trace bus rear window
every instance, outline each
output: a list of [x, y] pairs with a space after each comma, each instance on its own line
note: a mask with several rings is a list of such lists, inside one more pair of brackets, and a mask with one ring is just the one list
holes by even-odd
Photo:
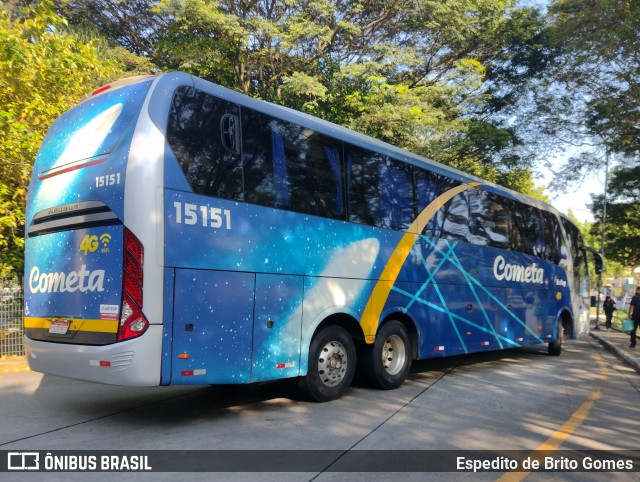
[[65, 113], [52, 124], [42, 145], [36, 161], [36, 170], [41, 173], [77, 161], [107, 154], [112, 151], [120, 138], [132, 121], [136, 120], [152, 80], [124, 87], [88, 100]]

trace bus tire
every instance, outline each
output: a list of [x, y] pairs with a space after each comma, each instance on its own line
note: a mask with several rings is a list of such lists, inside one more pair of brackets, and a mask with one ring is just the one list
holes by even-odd
[[552, 356], [559, 356], [561, 353], [564, 334], [564, 328], [561, 320], [559, 320], [557, 328], [557, 333], [556, 340], [548, 344], [548, 354]]
[[357, 362], [356, 348], [353, 340], [345, 329], [336, 325], [331, 325], [324, 328], [314, 336], [310, 346], [308, 369], [307, 375], [301, 378], [299, 382], [299, 388], [311, 401], [324, 402], [340, 398], [351, 385], [355, 372]]
[[369, 385], [375, 388], [388, 390], [397, 388], [403, 384], [410, 372], [412, 360], [411, 338], [407, 329], [400, 321], [392, 320], [383, 325], [378, 331], [373, 345], [365, 353], [363, 362], [362, 371]]

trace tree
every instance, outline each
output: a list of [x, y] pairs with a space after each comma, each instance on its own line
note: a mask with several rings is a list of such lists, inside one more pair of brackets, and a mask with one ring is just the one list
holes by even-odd
[[[636, 267], [640, 266], [640, 210], [640, 166], [620, 167], [612, 171], [607, 194], [605, 237], [605, 253], [608, 259], [612, 259], [627, 267]], [[592, 228], [592, 234], [601, 233], [604, 203], [604, 195], [593, 196], [594, 203], [592, 209], [597, 221]]]
[[560, 188], [579, 181], [586, 170], [603, 168], [603, 157], [609, 153], [619, 153], [637, 163], [640, 159], [640, 44], [640, 2], [636, 0], [555, 0], [549, 7], [551, 23], [548, 33], [556, 50], [550, 66], [531, 92], [537, 107], [532, 113], [530, 125], [538, 127], [537, 131], [548, 144], [571, 153], [571, 158], [558, 178]]
[[[89, 0], [85, 2], [55, 0], [59, 10], [77, 30], [95, 29], [101, 36], [154, 62], [162, 69], [182, 70], [264, 100], [279, 103], [357, 130], [494, 181], [525, 180], [535, 151], [527, 152], [521, 140], [522, 132], [513, 127], [508, 109], [516, 105], [528, 78], [549, 62], [544, 20], [536, 9], [513, 9], [514, 0], [383, 1], [379, 0], [288, 0], [161, 0]], [[508, 184], [518, 190], [527, 189], [524, 184]]]
[[126, 75], [146, 75], [156, 73], [160, 70], [154, 63], [153, 55], [157, 38], [155, 31], [162, 28], [161, 20], [152, 12], [150, 0], [91, 0], [83, 2], [77, 2], [73, 0], [52, 0], [57, 13], [66, 20], [66, 32], [94, 45], [102, 59], [115, 61]]
[[26, 6], [4, 5], [0, 10], [0, 92], [0, 174], [2, 182], [0, 186], [0, 274], [21, 273], [23, 264], [24, 208], [30, 173], [37, 150], [50, 124], [53, 120], [80, 100], [88, 91], [121, 75], [120, 71], [115, 64], [100, 59], [93, 44], [82, 41], [76, 37], [61, 33], [65, 26], [65, 21], [54, 13], [51, 2], [43, 1]]
[[640, 53], [638, 49], [640, 38], [640, 3], [636, 0], [623, 1], [611, 0], [558, 0], [552, 10], [557, 17], [558, 31], [562, 36], [567, 54], [563, 60], [570, 69], [568, 79], [583, 92], [585, 104], [585, 123], [589, 132], [605, 140], [611, 150], [632, 157], [640, 153], [640, 133], [637, 128], [640, 118], [640, 86], [638, 78], [640, 71]]
[[542, 23], [536, 10], [511, 10], [511, 0], [388, 1], [370, 0], [351, 1], [263, 0], [240, 2], [229, 0], [162, 0], [156, 10], [166, 22], [154, 55], [163, 67], [187, 71], [258, 98], [286, 105], [362, 132], [439, 161], [495, 181], [517, 182], [508, 185], [518, 190], [528, 189], [525, 181], [531, 174], [529, 161], [518, 154], [519, 138], [505, 116], [499, 117], [501, 109], [516, 102], [515, 88], [507, 89], [507, 84], [519, 83], [534, 72], [540, 48], [534, 37], [538, 36]]
[[150, 0], [89, 0], [85, 1], [63, 0], [53, 0], [59, 15], [66, 19], [76, 32], [87, 32], [90, 38], [100, 38], [104, 39], [114, 46], [119, 46], [138, 57], [148, 59], [155, 63], [156, 45], [159, 31], [165, 27], [165, 21], [151, 8], [154, 2]]
[[[570, 209], [567, 215], [572, 222], [579, 228], [583, 236], [585, 246], [600, 250], [601, 240], [601, 231], [597, 231], [601, 226], [596, 226], [590, 221], [582, 222], [577, 219]], [[625, 270], [625, 266], [607, 255], [605, 248], [605, 257], [603, 278], [616, 278], [622, 275]], [[594, 256], [588, 255], [587, 259], [589, 266], [589, 272], [591, 280], [591, 286], [596, 286], [598, 277], [595, 273]]]

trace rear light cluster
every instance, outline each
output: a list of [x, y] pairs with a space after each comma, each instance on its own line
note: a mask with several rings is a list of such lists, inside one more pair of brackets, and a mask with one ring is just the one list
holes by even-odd
[[143, 282], [143, 260], [144, 256], [143, 247], [139, 240], [125, 227], [124, 238], [123, 269], [123, 294], [120, 321], [117, 340], [122, 341], [134, 338], [143, 334], [147, 329], [149, 325], [148, 321], [142, 312]]

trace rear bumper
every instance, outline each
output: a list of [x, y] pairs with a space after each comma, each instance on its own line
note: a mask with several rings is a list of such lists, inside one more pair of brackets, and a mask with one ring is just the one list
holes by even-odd
[[132, 386], [155, 386], [160, 385], [162, 336], [163, 330], [162, 325], [151, 325], [145, 334], [138, 338], [124, 342], [101, 346], [92, 346], [45, 342], [24, 338], [24, 344], [28, 362], [32, 371], [81, 380], [113, 385]]

